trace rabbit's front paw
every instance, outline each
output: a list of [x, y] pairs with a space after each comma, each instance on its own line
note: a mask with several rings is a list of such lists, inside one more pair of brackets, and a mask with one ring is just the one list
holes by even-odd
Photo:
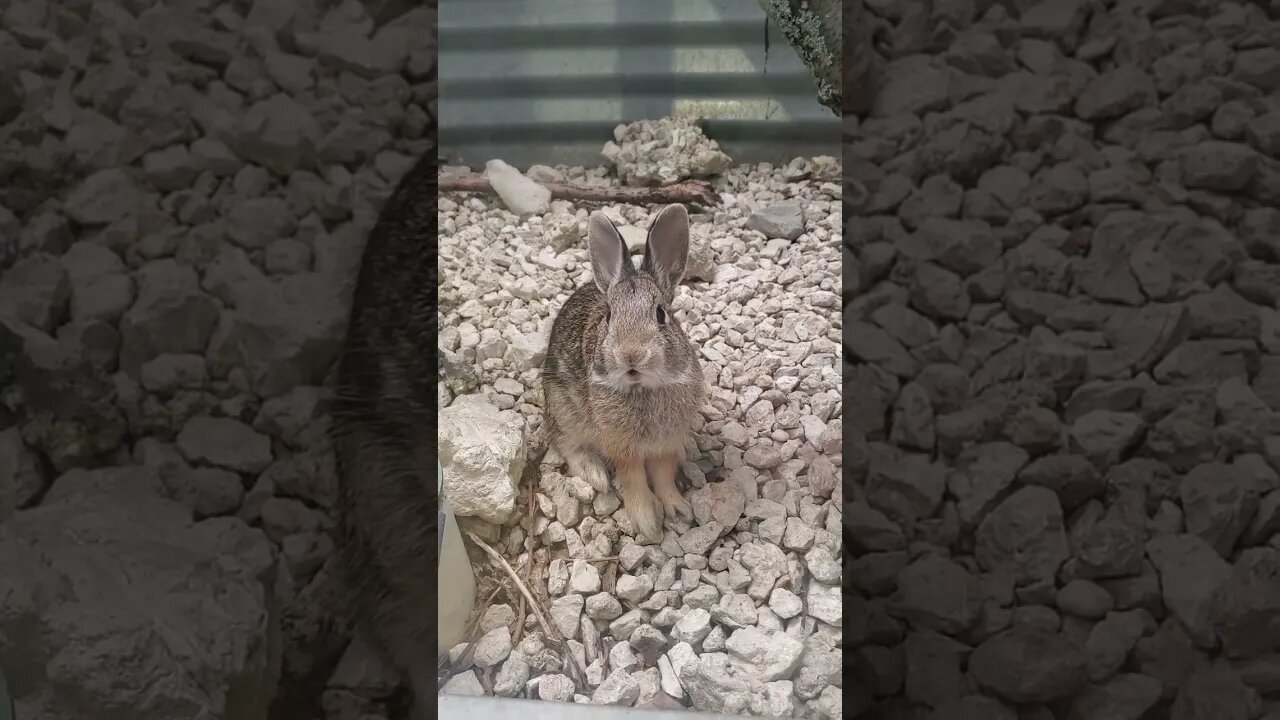
[[651, 491], [626, 500], [625, 505], [635, 526], [637, 535], [653, 543], [661, 543], [663, 536], [663, 528], [664, 508], [662, 503]]
[[607, 469], [601, 461], [584, 453], [576, 452], [568, 455], [567, 461], [570, 474], [578, 477], [590, 484], [597, 493], [605, 494], [611, 491], [609, 476]]
[[652, 482], [652, 488], [659, 499], [667, 516], [671, 518], [678, 516], [690, 522], [694, 521], [694, 514], [690, 505], [678, 488], [676, 481], [676, 474], [678, 470], [678, 458], [673, 456], [653, 458], [648, 464], [648, 468]]
[[691, 505], [678, 491], [674, 493], [665, 493], [661, 500], [664, 507], [665, 511], [668, 516], [678, 516], [690, 522], [694, 521], [694, 514]]

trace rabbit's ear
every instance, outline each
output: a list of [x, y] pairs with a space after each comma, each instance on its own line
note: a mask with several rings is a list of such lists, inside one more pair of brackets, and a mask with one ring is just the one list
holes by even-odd
[[689, 220], [686, 208], [680, 204], [672, 204], [661, 210], [653, 222], [647, 238], [645, 257], [641, 267], [655, 278], [668, 301], [672, 298], [685, 272], [689, 245]]
[[601, 291], [606, 293], [629, 270], [634, 270], [624, 240], [609, 218], [597, 210], [591, 214], [588, 221], [588, 239], [589, 253], [595, 282]]

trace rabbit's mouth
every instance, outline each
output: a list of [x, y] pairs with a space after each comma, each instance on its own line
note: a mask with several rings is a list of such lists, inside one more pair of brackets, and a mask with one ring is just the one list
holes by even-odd
[[660, 378], [658, 375], [644, 368], [634, 367], [622, 371], [619, 376], [619, 385], [629, 390], [633, 390], [637, 388], [654, 389], [662, 385]]
[[653, 390], [661, 388], [668, 384], [664, 379], [662, 374], [645, 368], [619, 368], [611, 372], [597, 372], [593, 374], [593, 381], [597, 384], [609, 387], [616, 391], [631, 393], [640, 389]]

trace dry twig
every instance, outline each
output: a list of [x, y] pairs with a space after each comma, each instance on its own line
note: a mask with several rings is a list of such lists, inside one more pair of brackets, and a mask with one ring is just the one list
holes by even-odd
[[554, 632], [532, 594], [516, 572], [504, 557], [473, 533], [467, 532], [470, 539], [502, 567], [524, 595], [544, 632], [548, 638], [558, 638], [564, 646], [565, 657], [575, 674], [574, 680], [581, 686], [585, 684], [585, 674], [583, 670], [578, 664], [567, 644], [558, 632]]
[[[616, 586], [618, 563], [611, 560], [606, 566], [603, 576], [603, 589], [613, 595], [616, 591]], [[602, 560], [610, 560], [607, 558], [602, 558]]]
[[[531, 572], [533, 564], [532, 529], [534, 520], [533, 516], [535, 499], [536, 477], [530, 477], [529, 482], [529, 492], [527, 504], [525, 535], [525, 541], [526, 561], [524, 569], [524, 578], [526, 585], [531, 582]], [[523, 635], [526, 615], [526, 600], [522, 594], [519, 603], [519, 608], [516, 631], [513, 635], [513, 644], [518, 643]]]

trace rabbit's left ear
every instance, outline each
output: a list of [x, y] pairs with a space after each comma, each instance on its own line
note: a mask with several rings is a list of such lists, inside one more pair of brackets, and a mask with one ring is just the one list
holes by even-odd
[[672, 204], [663, 209], [654, 220], [647, 237], [646, 250], [641, 269], [649, 273], [655, 278], [668, 302], [672, 299], [686, 269], [689, 244], [689, 220], [686, 208], [680, 204]]
[[588, 244], [594, 279], [600, 290], [605, 294], [629, 271], [634, 273], [634, 268], [623, 239], [611, 220], [601, 212], [595, 211], [588, 218]]

